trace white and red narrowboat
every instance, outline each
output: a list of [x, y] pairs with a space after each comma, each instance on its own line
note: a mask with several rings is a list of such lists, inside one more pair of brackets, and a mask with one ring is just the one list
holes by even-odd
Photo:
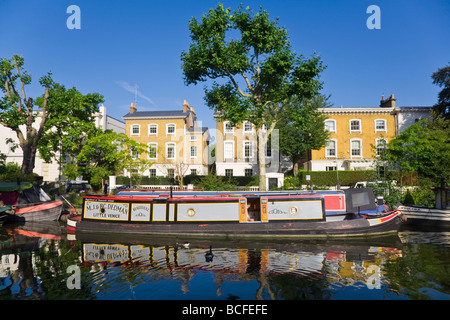
[[95, 233], [119, 233], [196, 236], [255, 237], [261, 236], [278, 237], [289, 237], [364, 236], [396, 232], [401, 224], [401, 215], [399, 211], [382, 212], [374, 216], [362, 214], [371, 204], [373, 193], [368, 189], [359, 189], [359, 191], [349, 195], [338, 193], [287, 192], [207, 192], [195, 191], [191, 192], [144, 191], [123, 191], [113, 196], [89, 195], [84, 197], [81, 215], [68, 217], [68, 231], [74, 233], [88, 232]]

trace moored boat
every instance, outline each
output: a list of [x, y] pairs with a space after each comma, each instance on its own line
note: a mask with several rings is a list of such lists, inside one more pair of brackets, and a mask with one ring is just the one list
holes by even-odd
[[449, 203], [450, 197], [450, 188], [446, 187], [447, 188], [433, 188], [436, 198], [436, 204], [434, 208], [429, 208], [429, 207], [410, 205], [412, 206], [402, 205], [398, 206], [398, 210], [402, 212], [406, 224], [411, 225], [428, 226], [442, 228], [450, 228], [450, 207]]
[[6, 222], [40, 221], [53, 221], [58, 220], [61, 215], [63, 205], [62, 201], [58, 200], [52, 201], [48, 195], [39, 187], [27, 182], [21, 182], [17, 183], [0, 183], [0, 201], [6, 206], [8, 206], [12, 209], [3, 211], [0, 214], [0, 222]]
[[[343, 212], [343, 214], [326, 215], [324, 194], [307, 192], [223, 193], [208, 193], [196, 192], [191, 194], [148, 192], [144, 194], [117, 194], [113, 196], [84, 196], [82, 213], [79, 217], [73, 216], [68, 217], [68, 232], [123, 233], [166, 235], [170, 234], [198, 236], [255, 237], [259, 236], [286, 237], [317, 236], [321, 237], [334, 236], [361, 236], [396, 232], [401, 224], [400, 211], [393, 211], [370, 217], [361, 216], [357, 210]], [[359, 209], [363, 208], [370, 197], [358, 195], [353, 203]]]

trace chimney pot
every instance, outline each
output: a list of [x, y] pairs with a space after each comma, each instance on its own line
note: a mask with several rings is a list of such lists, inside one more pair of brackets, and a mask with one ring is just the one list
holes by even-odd
[[184, 99], [183, 108], [183, 112], [188, 112], [189, 108], [189, 103], [185, 100]]
[[130, 113], [133, 113], [137, 111], [137, 109], [135, 103], [131, 103], [130, 109]]

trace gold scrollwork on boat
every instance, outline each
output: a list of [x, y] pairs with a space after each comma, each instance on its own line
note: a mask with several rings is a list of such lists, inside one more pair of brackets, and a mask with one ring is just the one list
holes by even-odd
[[291, 206], [289, 209], [289, 213], [292, 215], [296, 215], [298, 212], [298, 208], [295, 206]]
[[195, 209], [194, 208], [190, 208], [187, 210], [187, 214], [189, 217], [193, 217], [196, 213]]

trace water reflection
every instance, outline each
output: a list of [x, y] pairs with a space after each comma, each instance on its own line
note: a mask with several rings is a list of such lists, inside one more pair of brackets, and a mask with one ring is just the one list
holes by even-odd
[[[234, 241], [219, 239], [207, 239], [201, 240], [170, 238], [99, 236], [92, 235], [68, 239], [62, 231], [65, 227], [58, 224], [45, 223], [5, 226], [0, 229], [0, 299], [290, 299], [450, 299], [450, 287], [448, 271], [450, 238], [448, 233], [405, 230], [397, 235], [363, 239], [281, 241]], [[79, 287], [74, 289], [71, 283], [78, 274], [67, 272], [72, 265], [78, 268]]]

